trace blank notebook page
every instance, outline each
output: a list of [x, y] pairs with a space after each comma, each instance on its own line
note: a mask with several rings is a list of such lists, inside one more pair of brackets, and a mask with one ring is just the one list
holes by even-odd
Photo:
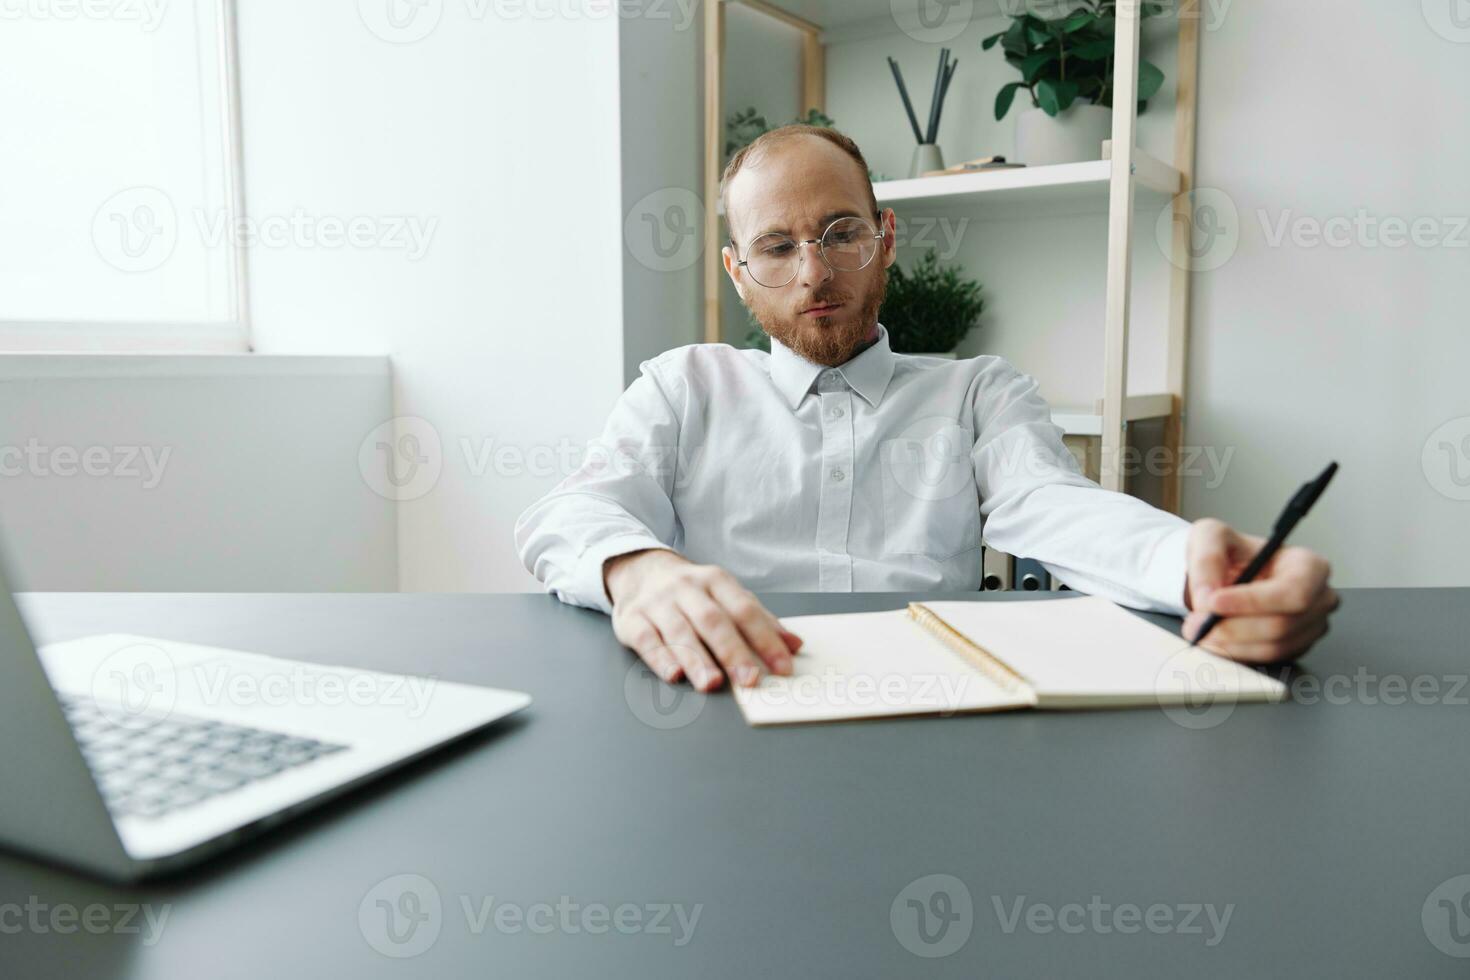
[[1194, 699], [1202, 692], [1237, 700], [1279, 700], [1285, 693], [1284, 685], [1249, 668], [1190, 646], [1187, 641], [1097, 596], [1084, 598], [1026, 601], [932, 602], [924, 604], [947, 623], [1011, 667], [1031, 684], [1042, 707], [1090, 703], [1164, 703]]
[[905, 609], [879, 612], [782, 617], [782, 623], [805, 641], [793, 663], [794, 673], [786, 677], [768, 675], [754, 688], [733, 687], [733, 694], [750, 724], [773, 724], [924, 713], [945, 713], [1022, 707], [1030, 703], [1029, 696], [1002, 690], [975, 667], [909, 618]]

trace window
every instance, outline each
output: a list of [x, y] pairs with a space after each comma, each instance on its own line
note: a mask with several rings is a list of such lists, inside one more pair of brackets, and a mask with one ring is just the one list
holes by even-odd
[[0, 0], [0, 271], [0, 350], [75, 349], [246, 350], [248, 344], [243, 255], [234, 240], [235, 215], [243, 213], [239, 175], [239, 127], [232, 0]]

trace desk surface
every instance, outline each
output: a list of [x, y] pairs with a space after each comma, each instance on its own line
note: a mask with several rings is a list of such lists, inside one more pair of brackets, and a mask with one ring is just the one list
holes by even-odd
[[[1058, 714], [1030, 713], [749, 730], [727, 694], [666, 701], [613, 640], [605, 617], [537, 595], [24, 595], [21, 604], [42, 642], [102, 631], [124, 631], [525, 690], [537, 699], [526, 715], [310, 814], [192, 872], [140, 887], [112, 887], [0, 853], [0, 975], [8, 977], [403, 977], [1098, 976], [1464, 976], [1470, 944], [1470, 869], [1470, 666], [1466, 637], [1470, 589], [1346, 590], [1332, 630], [1293, 681], [1295, 703], [1239, 707], [1224, 718], [1142, 711]], [[898, 607], [915, 595], [767, 596], [777, 614]]]

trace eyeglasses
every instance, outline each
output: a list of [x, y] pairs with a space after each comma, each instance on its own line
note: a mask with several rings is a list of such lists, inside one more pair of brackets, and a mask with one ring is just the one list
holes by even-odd
[[[774, 233], [762, 235], [753, 241], [747, 250], [746, 258], [736, 264], [745, 267], [753, 282], [766, 287], [777, 288], [787, 285], [798, 276], [802, 259], [801, 246], [815, 243], [823, 260], [833, 271], [857, 271], [867, 266], [878, 252], [879, 243], [884, 237], [884, 232], [877, 230], [873, 223], [862, 217], [846, 216], [835, 220], [826, 229], [820, 238], [799, 242], [786, 235]], [[736, 245], [732, 238], [730, 245], [735, 250]]]

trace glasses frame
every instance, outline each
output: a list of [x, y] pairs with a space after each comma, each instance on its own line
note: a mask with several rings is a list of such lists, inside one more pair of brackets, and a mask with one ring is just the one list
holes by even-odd
[[[860, 215], [845, 215], [834, 220], [825, 228], [820, 238], [798, 241], [788, 236], [783, 236], [797, 247], [798, 259], [790, 278], [782, 283], [773, 285], [760, 282], [749, 269], [748, 259], [738, 259], [739, 253], [738, 245], [732, 238], [728, 241], [737, 258], [736, 265], [744, 268], [752, 282], [765, 288], [782, 288], [794, 281], [800, 274], [805, 257], [802, 248], [808, 244], [817, 244], [818, 254], [830, 272], [854, 272], [866, 268], [881, 251], [881, 247], [875, 250], [870, 258], [855, 269], [836, 269], [827, 257], [825, 240], [827, 235], [836, 224], [846, 220], [858, 219], [866, 222], [868, 220]], [[875, 240], [882, 240], [886, 238], [886, 230], [882, 225], [882, 211], [877, 216], [878, 231], [871, 237]], [[766, 235], [761, 235], [751, 242], [752, 246]]]

